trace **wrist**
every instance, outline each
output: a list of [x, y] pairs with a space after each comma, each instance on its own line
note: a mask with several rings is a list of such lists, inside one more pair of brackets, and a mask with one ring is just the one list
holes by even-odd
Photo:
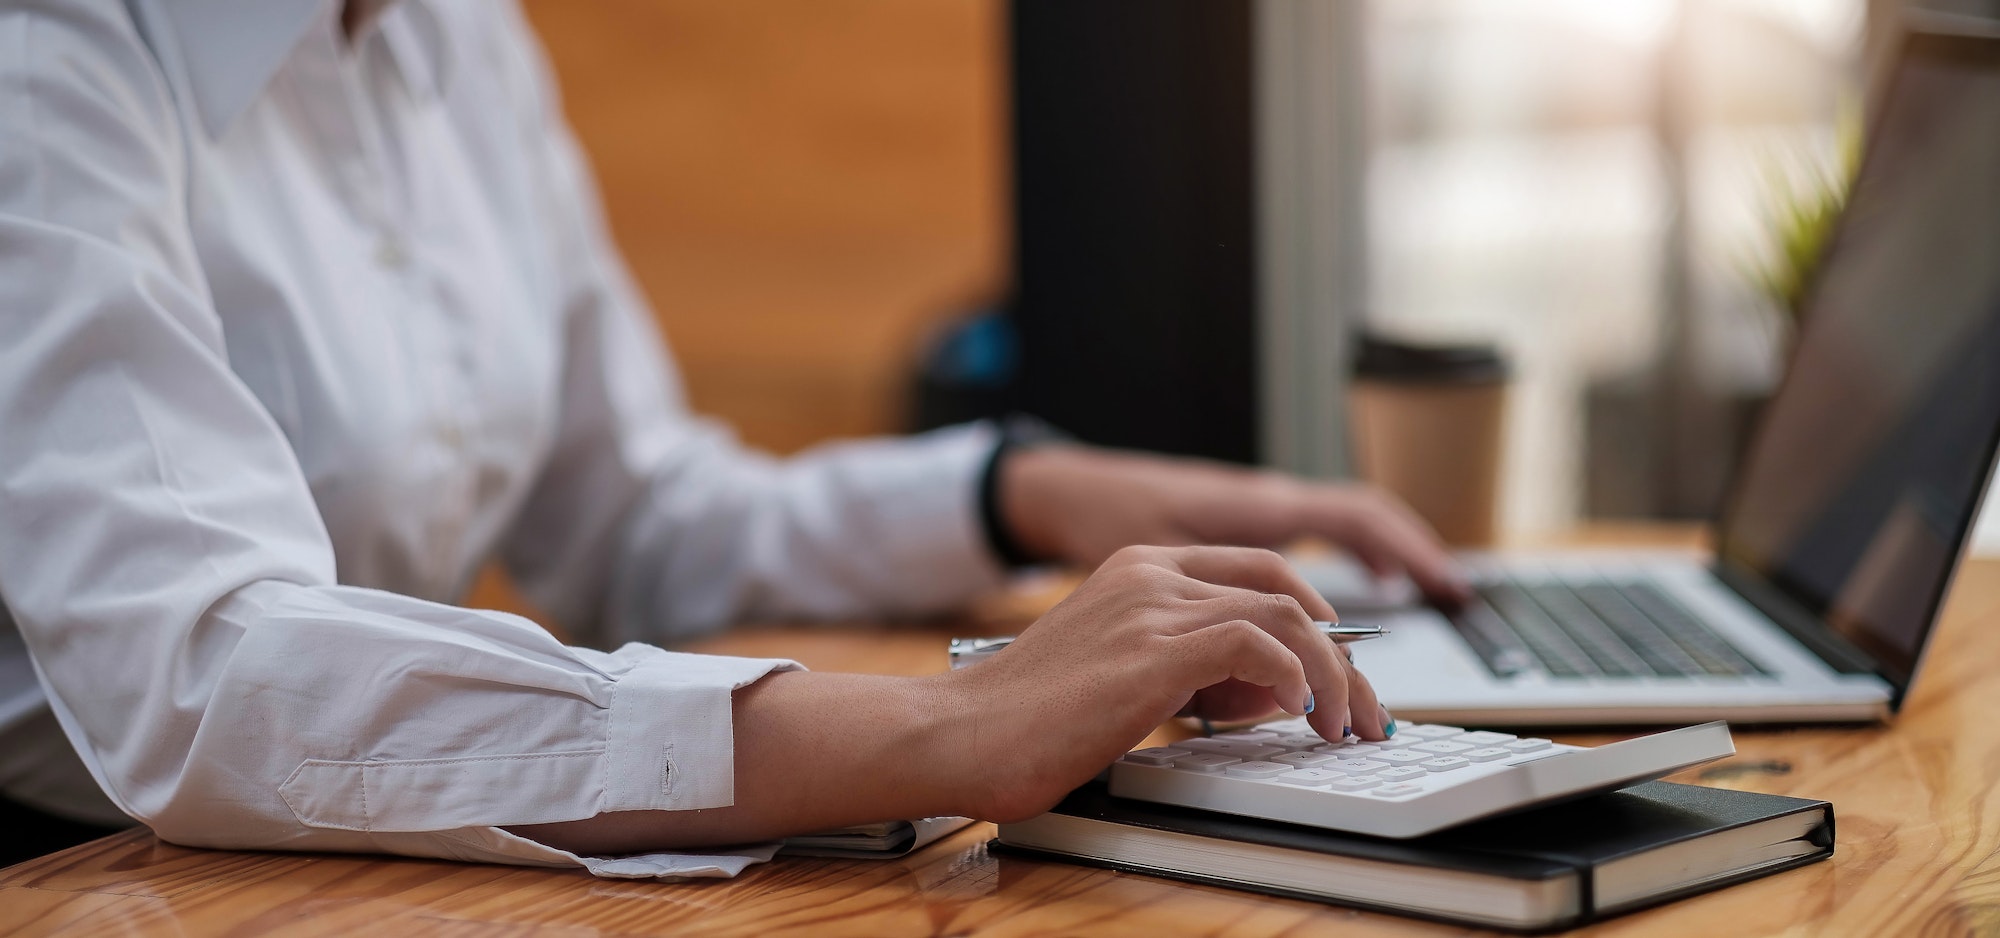
[[1048, 491], [1032, 468], [1024, 473], [1020, 464], [1042, 462], [1037, 456], [1052, 444], [1068, 440], [1060, 431], [1035, 418], [1016, 414], [997, 422], [999, 437], [979, 482], [979, 511], [988, 542], [996, 558], [1006, 567], [1017, 568], [1060, 560], [1065, 556], [1046, 522], [1050, 515], [1043, 504]]
[[994, 698], [985, 688], [985, 676], [963, 668], [907, 681], [907, 713], [912, 714], [908, 738], [911, 752], [920, 754], [922, 765], [927, 766], [925, 784], [944, 795], [939, 813], [990, 820], [996, 818], [1004, 789], [995, 766], [1002, 766], [1011, 745], [1001, 738], [1007, 724], [1002, 713], [989, 712], [984, 703]]
[[933, 751], [934, 764], [940, 768], [939, 781], [956, 795], [952, 813], [997, 822], [1020, 820], [1042, 813], [1054, 802], [1035, 789], [1035, 776], [1041, 767], [1037, 744], [1044, 740], [1020, 734], [1024, 725], [1022, 687], [1009, 685], [1005, 670], [986, 664], [931, 676], [923, 690], [945, 716], [935, 723], [938, 745]]
[[[779, 781], [785, 798], [799, 815], [818, 819], [798, 830], [838, 827], [861, 821], [952, 815], [976, 816], [974, 810], [983, 807], [979, 760], [973, 751], [981, 725], [951, 673], [913, 677], [800, 671], [772, 675], [738, 692], [737, 727], [739, 768], [747, 766], [742, 755], [755, 751], [754, 765], [786, 764], [792, 772], [804, 769], [819, 777], [802, 785], [796, 777]], [[762, 711], [764, 719], [746, 711], [745, 704]]]
[[1021, 552], [1039, 562], [1056, 562], [1070, 557], [1063, 536], [1062, 492], [1065, 479], [1077, 454], [1077, 448], [1063, 445], [1047, 445], [1013, 451], [996, 469], [996, 503], [997, 517]]

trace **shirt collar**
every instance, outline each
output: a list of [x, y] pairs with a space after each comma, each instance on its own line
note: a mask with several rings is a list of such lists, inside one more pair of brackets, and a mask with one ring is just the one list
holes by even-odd
[[[194, 104], [210, 137], [217, 137], [262, 94], [268, 83], [310, 30], [325, 17], [335, 16], [337, 0], [169, 0], [160, 4], [180, 49]], [[443, 92], [450, 72], [441, 23], [420, 0], [394, 0], [369, 29], [381, 30], [402, 77], [415, 94], [436, 96]]]

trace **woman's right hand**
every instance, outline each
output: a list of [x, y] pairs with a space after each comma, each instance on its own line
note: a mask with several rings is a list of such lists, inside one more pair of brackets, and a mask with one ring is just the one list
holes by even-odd
[[1334, 611], [1281, 557], [1267, 550], [1226, 547], [1132, 547], [1117, 552], [1072, 594], [997, 655], [951, 675], [952, 695], [973, 716], [968, 772], [977, 817], [1002, 821], [1032, 818], [1097, 773], [1168, 719], [1183, 712], [1215, 719], [1250, 719], [1282, 710], [1305, 715], [1320, 734], [1334, 740], [1349, 728], [1366, 738], [1384, 739], [1387, 717], [1367, 680], [1313, 622], [1336, 619]]
[[[733, 804], [699, 810], [622, 812], [510, 830], [554, 847], [599, 855], [748, 843], [881, 820], [959, 813], [1004, 822], [1036, 816], [1095, 775], [1168, 719], [1184, 711], [1216, 719], [1249, 719], [1283, 709], [1299, 714], [1314, 700], [1309, 719], [1321, 735], [1336, 739], [1347, 726], [1366, 738], [1382, 738], [1386, 717], [1366, 680], [1312, 622], [1334, 618], [1334, 611], [1276, 554], [1258, 549], [1211, 547], [1122, 549], [1066, 599], [995, 656], [963, 670], [917, 678], [801, 671], [771, 674], [734, 693]], [[713, 766], [690, 762], [689, 771], [713, 771]]]

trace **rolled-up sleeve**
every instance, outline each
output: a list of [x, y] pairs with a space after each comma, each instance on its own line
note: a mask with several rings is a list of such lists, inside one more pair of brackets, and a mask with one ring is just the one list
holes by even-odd
[[580, 819], [611, 811], [695, 809], [730, 804], [734, 793], [730, 693], [790, 661], [686, 656], [638, 645], [607, 652], [567, 647], [527, 620], [337, 584], [334, 556], [309, 488], [283, 433], [233, 372], [188, 232], [182, 141], [165, 83], [117, 3], [0, 10], [0, 598], [23, 636], [56, 717], [99, 783], [120, 808], [174, 842], [203, 846], [369, 851], [505, 862], [584, 865], [607, 875], [724, 875], [770, 853], [767, 847], [733, 854], [601, 860], [575, 857], [507, 833], [502, 826]]

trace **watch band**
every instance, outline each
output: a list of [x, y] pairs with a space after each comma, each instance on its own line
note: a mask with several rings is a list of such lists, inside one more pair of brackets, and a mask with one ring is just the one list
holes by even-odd
[[997, 420], [998, 440], [984, 467], [979, 484], [979, 515], [987, 542], [995, 557], [1008, 569], [1019, 569], [1049, 562], [1054, 558], [1035, 557], [1022, 546], [1006, 523], [1000, 507], [999, 476], [1003, 462], [1015, 452], [1053, 442], [1067, 441], [1071, 438], [1043, 420], [1027, 415], [1015, 414]]

